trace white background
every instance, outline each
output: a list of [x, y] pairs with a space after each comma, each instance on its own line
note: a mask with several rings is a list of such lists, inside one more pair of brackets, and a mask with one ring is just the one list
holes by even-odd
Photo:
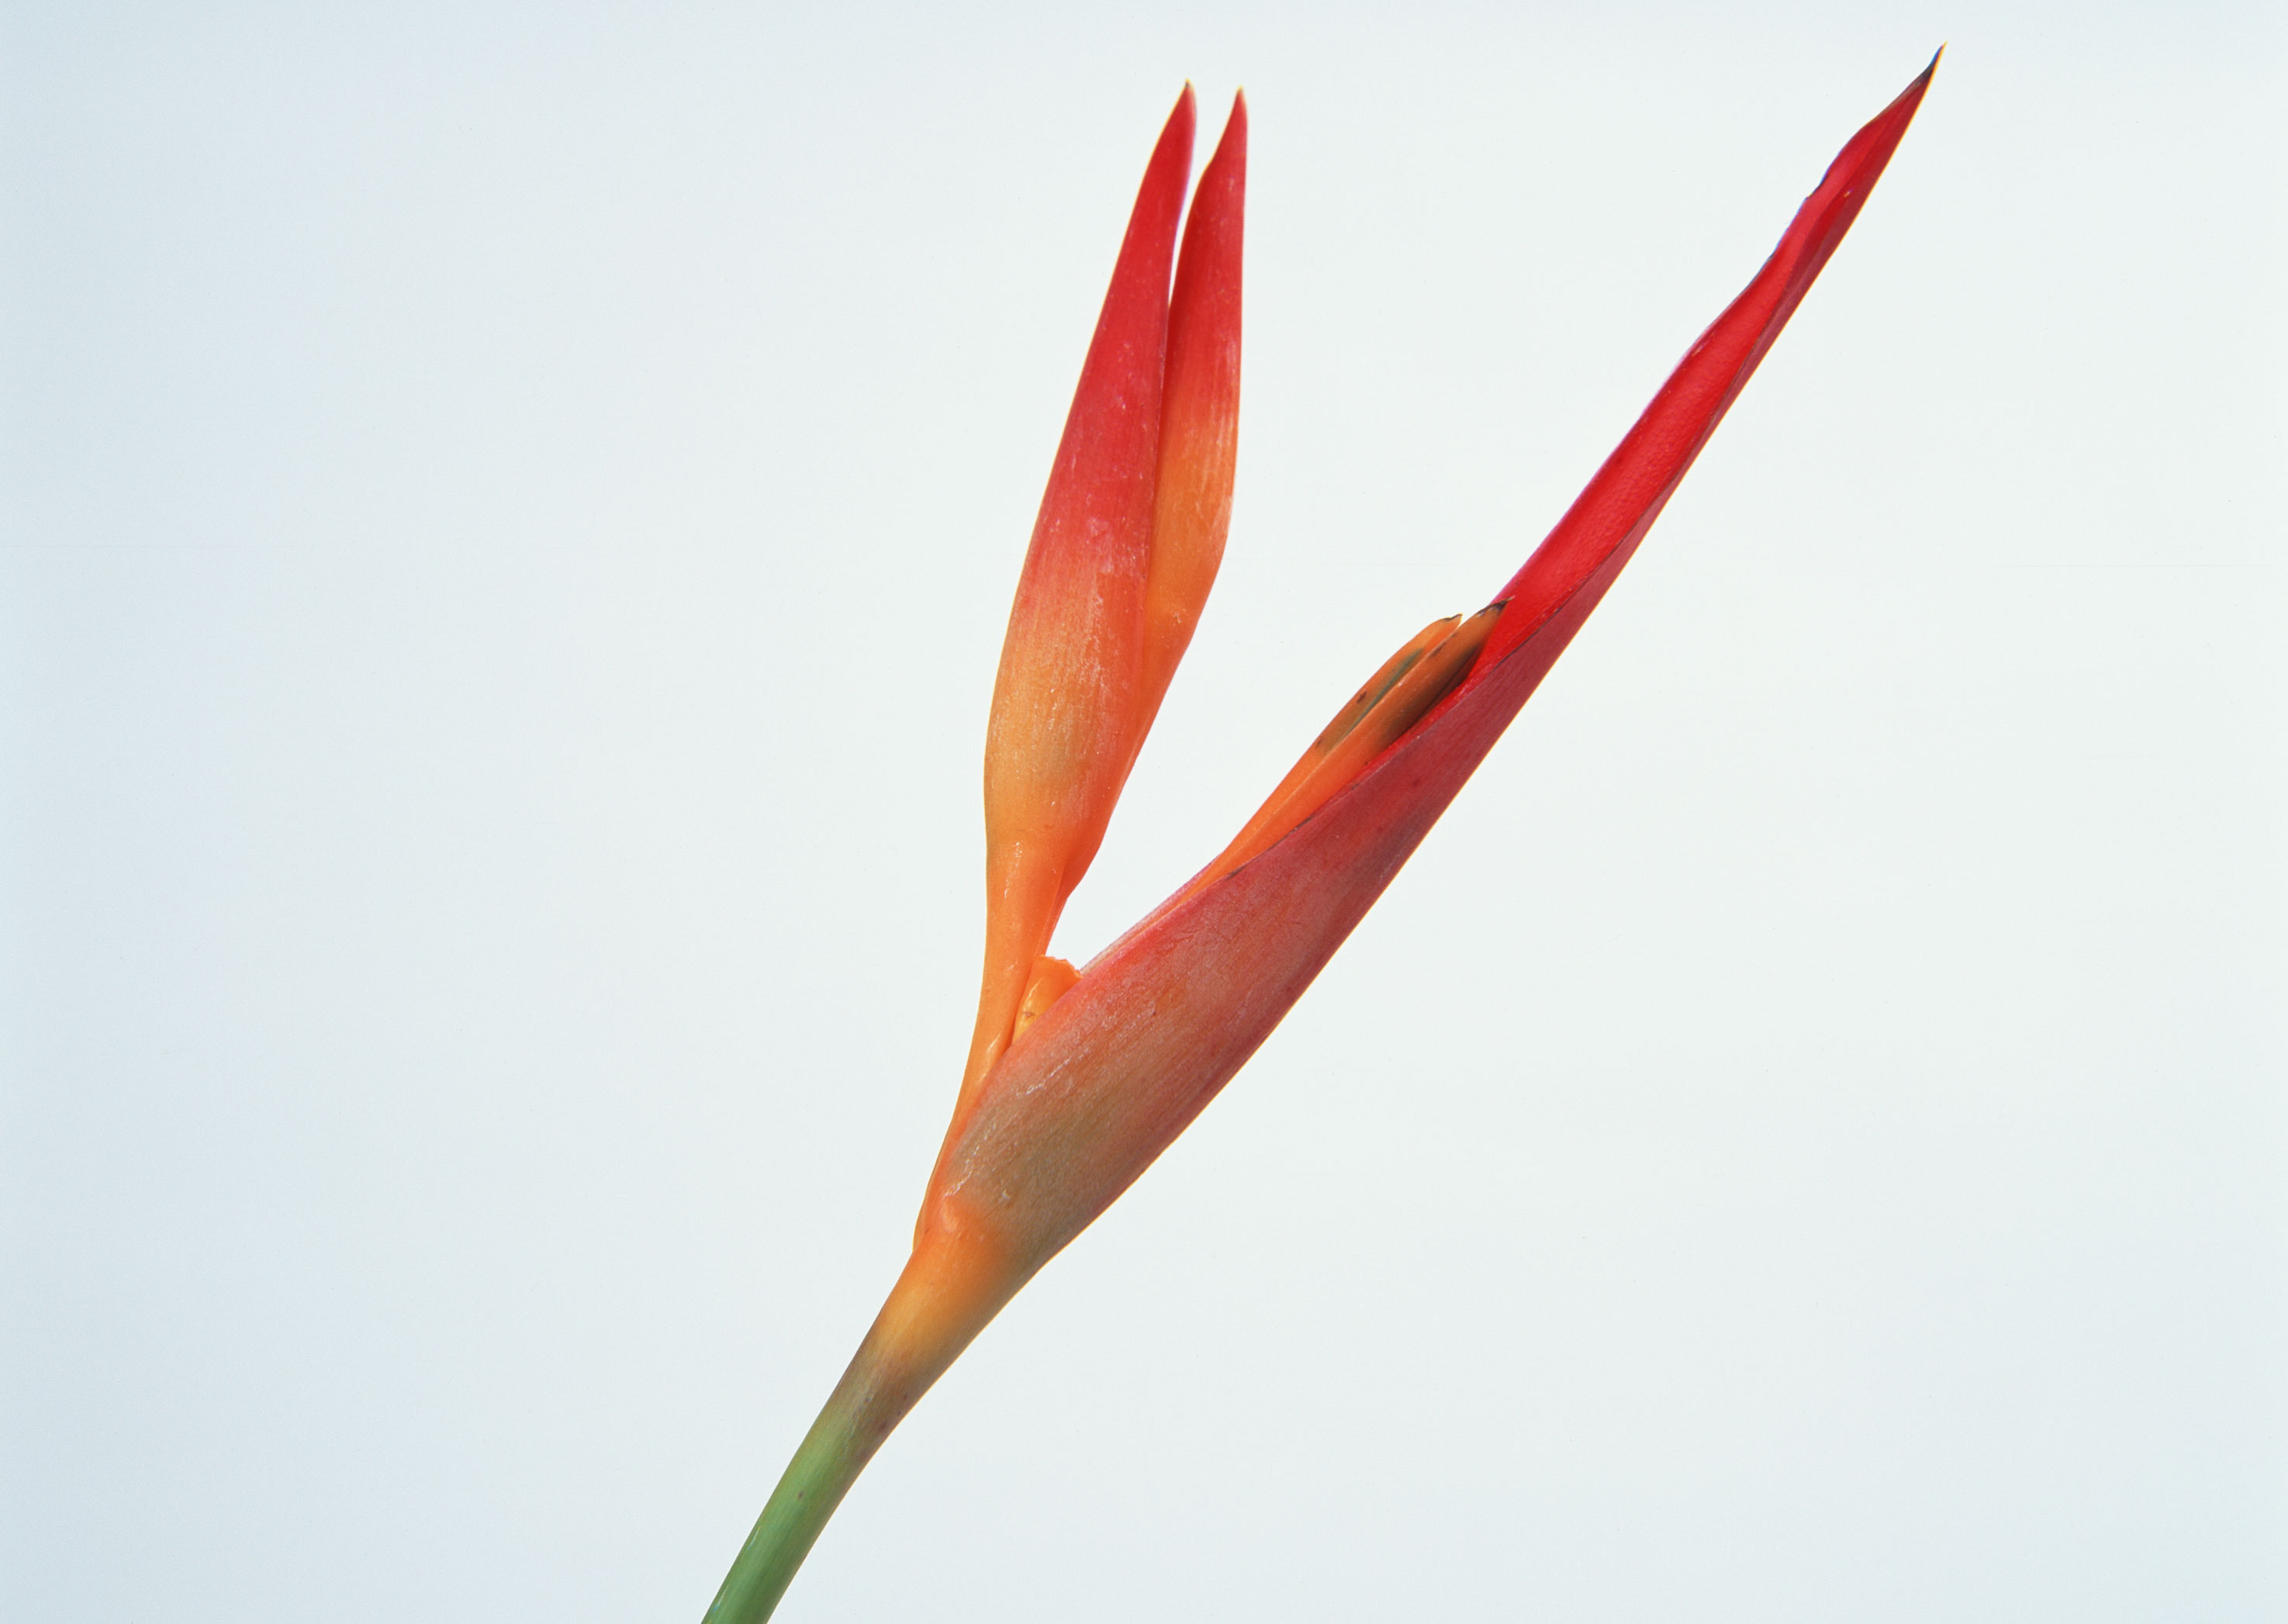
[[2260, 4], [1654, 8], [979, 10], [646, 6], [124, 7], [8, 5], [0, 221], [0, 1616], [22, 1620], [695, 1620], [894, 1273], [965, 1043], [981, 922], [978, 757], [1007, 598], [1135, 181], [1180, 83], [1200, 84], [1205, 153], [1235, 82], [1254, 107], [1241, 493], [1225, 577], [1061, 947], [1085, 957], [1217, 849], [1355, 682], [1426, 619], [1482, 603], [1544, 532], [1696, 333], [1747, 279], [1835, 149], [1950, 39], [1934, 92], [1864, 216], [1618, 589], [1392, 892], [1228, 1095], [984, 1336], [876, 1460], [789, 1596], [787, 1620], [2277, 1620], [2288, 1612], [2288, 960], [2283, 28]]

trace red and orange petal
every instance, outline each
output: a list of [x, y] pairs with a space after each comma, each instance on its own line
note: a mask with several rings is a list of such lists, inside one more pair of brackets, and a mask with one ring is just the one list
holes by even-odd
[[1061, 905], [1093, 856], [1134, 753], [1160, 438], [1170, 273], [1189, 168], [1195, 111], [1188, 85], [1163, 131], [1144, 177], [1061, 439], [1015, 595], [991, 709], [984, 772], [988, 851], [988, 939], [980, 1008], [962, 1097], [1007, 1040], [1031, 965], [1045, 948]]

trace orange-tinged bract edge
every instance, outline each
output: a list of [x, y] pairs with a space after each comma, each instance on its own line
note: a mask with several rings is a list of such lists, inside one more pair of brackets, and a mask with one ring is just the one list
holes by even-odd
[[1254, 855], [1300, 819], [1280, 820], [1280, 814], [1300, 786], [1317, 772], [1331, 754], [1429, 651], [1442, 643], [1461, 622], [1458, 614], [1433, 621], [1390, 656], [1323, 728], [1277, 785], [1224, 853], [1200, 877], [1211, 877], [1236, 865], [1235, 852]]
[[1547, 539], [1499, 596], [1505, 607], [1459, 681], [1324, 802], [1259, 853], [1218, 876], [1203, 873], [1091, 963], [996, 1064], [954, 1127], [929, 1184], [913, 1254], [881, 1314], [783, 1477], [707, 1616], [711, 1624], [751, 1624], [767, 1617], [830, 1513], [891, 1428], [1018, 1289], [1143, 1172], [1265, 1040], [1404, 863], [1595, 607], [1856, 215], [1916, 111], [1937, 63], [1847, 145], [1754, 280], [1701, 337]]
[[1315, 812], [1377, 756], [1400, 738], [1467, 675], [1505, 606], [1498, 602], [1468, 618], [1451, 616], [1432, 623], [1393, 656], [1321, 733], [1230, 845], [1192, 882], [1189, 890], [1210, 883], [1266, 851]]
[[1013, 1036], [1021, 1036], [1030, 1025], [1077, 982], [1079, 972], [1068, 960], [1046, 955], [1037, 959], [1029, 977], [1019, 1009]]

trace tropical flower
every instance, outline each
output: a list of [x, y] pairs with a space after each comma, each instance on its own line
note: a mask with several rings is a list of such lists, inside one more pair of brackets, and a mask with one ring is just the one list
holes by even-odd
[[1612, 583], [1855, 218], [1921, 102], [1936, 61], [1846, 145], [1756, 276], [1697, 341], [1553, 532], [1483, 610], [1434, 622], [1405, 645], [1345, 704], [1223, 853], [1082, 970], [1046, 955], [1060, 911], [1089, 865], [1212, 584], [1225, 545], [1235, 461], [1247, 116], [1242, 98], [1198, 186], [1175, 254], [1196, 115], [1187, 86], [1148, 163], [1058, 452], [1016, 594], [992, 705], [985, 765], [989, 890], [984, 972], [973, 1044], [905, 1269], [762, 1513], [706, 1617], [715, 1624], [767, 1619], [847, 1487], [903, 1416], [1021, 1287], [1116, 1200], [1201, 1112], [1293, 1005], [1437, 820]]

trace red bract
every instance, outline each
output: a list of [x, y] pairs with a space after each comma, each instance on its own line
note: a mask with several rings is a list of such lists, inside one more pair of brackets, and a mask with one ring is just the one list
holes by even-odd
[[1242, 98], [1196, 192], [1171, 297], [1170, 269], [1191, 151], [1194, 95], [1187, 86], [1159, 141], [1140, 192], [1044, 499], [1016, 594], [994, 694], [984, 768], [989, 877], [986, 961], [977, 1021], [954, 1120], [959, 1124], [982, 1077], [1011, 1041], [1061, 907], [1088, 867], [1218, 570], [1228, 522], [1236, 441], [1242, 217], [1247, 120]]
[[[996, 697], [987, 796], [993, 845], [988, 961], [976, 1047], [904, 1272], [772, 1498], [708, 1617], [725, 1621], [766, 1618], [846, 1486], [902, 1417], [1016, 1291], [1135, 1180], [1262, 1043], [1395, 875], [1601, 600], [1853, 221], [1919, 105], [1936, 62], [1846, 146], [1756, 277], [1699, 340], [1541, 547], [1478, 616], [1433, 623], [1345, 706], [1229, 850], [1077, 975], [1042, 955], [1057, 911], [1091, 856], [1214, 570], [1228, 512], [1237, 382], [1239, 207], [1243, 189], [1244, 107], [1200, 186], [1170, 319], [1158, 314], [1190, 122], [1188, 91], [1148, 173], [1029, 557]], [[1164, 566], [1183, 586], [1154, 598]]]

